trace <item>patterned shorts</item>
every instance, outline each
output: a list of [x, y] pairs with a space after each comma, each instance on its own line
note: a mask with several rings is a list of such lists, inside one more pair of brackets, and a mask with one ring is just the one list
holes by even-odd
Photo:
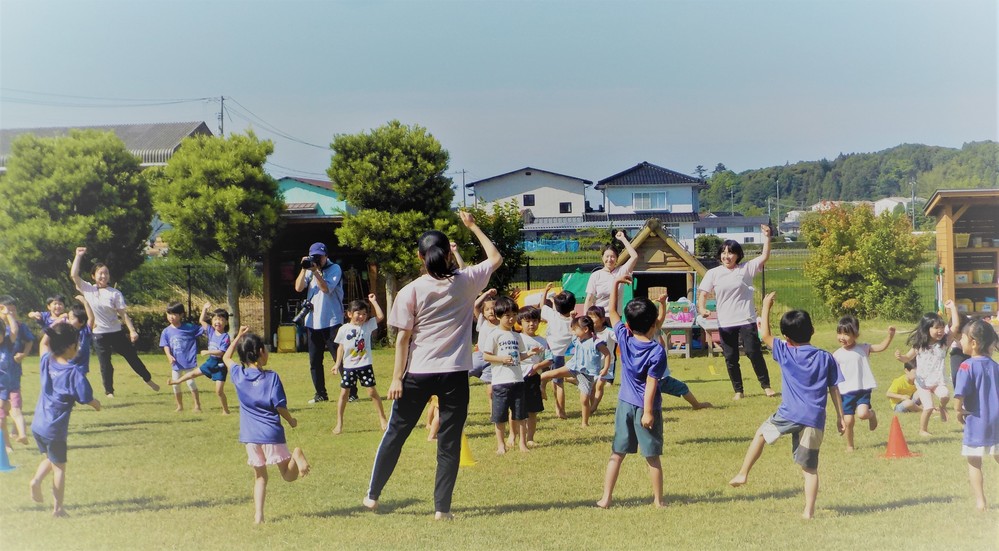
[[375, 377], [372, 366], [369, 365], [364, 367], [356, 368], [341, 369], [341, 380], [340, 387], [346, 389], [356, 386], [359, 381], [360, 385], [367, 388], [376, 386]]
[[805, 469], [818, 469], [819, 451], [823, 438], [823, 431], [815, 428], [788, 421], [775, 413], [760, 426], [759, 433], [763, 435], [767, 444], [772, 444], [781, 436], [789, 433], [792, 437], [792, 454], [796, 463]]

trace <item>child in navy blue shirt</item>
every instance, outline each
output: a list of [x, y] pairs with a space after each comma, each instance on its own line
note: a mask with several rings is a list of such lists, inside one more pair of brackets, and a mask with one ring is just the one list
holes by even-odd
[[228, 321], [229, 315], [225, 309], [217, 309], [212, 312], [209, 325], [208, 311], [211, 305], [207, 301], [203, 306], [200, 317], [200, 323], [204, 332], [208, 337], [208, 349], [201, 351], [201, 355], [208, 357], [196, 370], [192, 369], [178, 378], [167, 382], [172, 385], [177, 385], [201, 376], [209, 377], [215, 384], [215, 390], [221, 404], [223, 416], [229, 414], [228, 402], [224, 389], [227, 371], [225, 365], [222, 361], [222, 356], [229, 346], [230, 342]]
[[54, 509], [53, 517], [67, 517], [63, 505], [65, 482], [65, 470], [67, 459], [67, 440], [70, 415], [76, 403], [86, 404], [99, 411], [102, 405], [94, 398], [92, 389], [84, 374], [72, 363], [77, 347], [78, 331], [68, 323], [56, 323], [45, 330], [45, 335], [40, 344], [40, 373], [41, 387], [31, 426], [31, 430], [41, 453], [45, 455], [30, 483], [31, 498], [38, 503], [43, 502], [41, 483], [50, 472], [54, 471], [53, 484]]
[[59, 321], [65, 321], [67, 318], [66, 299], [63, 295], [57, 294], [47, 298], [46, 303], [46, 311], [33, 311], [28, 313], [28, 317], [37, 321], [41, 326], [44, 329]]
[[[185, 310], [183, 304], [174, 302], [167, 307], [166, 316], [169, 325], [162, 331], [159, 343], [171, 365], [172, 377], [168, 382], [173, 388], [177, 412], [183, 411], [183, 400], [179, 385], [173, 383], [197, 367], [197, 339], [205, 332], [202, 326], [183, 321]], [[189, 377], [186, 381], [192, 395], [194, 405], [193, 412], [201, 413], [201, 406], [199, 392], [195, 382]]]
[[776, 338], [771, 334], [769, 316], [776, 293], [771, 292], [764, 298], [762, 315], [763, 325], [762, 340], [773, 350], [773, 357], [781, 367], [782, 385], [782, 401], [776, 412], [761, 425], [751, 442], [740, 471], [729, 483], [736, 488], [746, 483], [750, 470], [761, 455], [765, 444], [772, 444], [782, 435], [791, 434], [793, 457], [802, 470], [804, 481], [805, 504], [803, 518], [813, 518], [819, 482], [817, 471], [820, 446], [822, 442], [826, 413], [827, 395], [831, 396], [837, 416], [837, 426], [839, 433], [844, 433], [841, 397], [837, 386], [843, 379], [835, 360], [829, 352], [814, 347], [810, 343], [814, 330], [809, 314], [801, 310], [788, 311], [780, 321], [781, 332], [787, 340]]
[[[2, 295], [0, 299], [0, 316], [12, 316], [7, 328], [7, 335], [13, 346], [11, 360], [7, 369], [5, 385], [9, 414], [13, 421], [17, 433], [16, 440], [25, 445], [28, 441], [23, 413], [23, 402], [21, 390], [22, 366], [23, 358], [30, 354], [35, 338], [26, 324], [17, 320], [17, 311], [16, 300], [9, 295]], [[8, 411], [0, 407], [0, 429], [3, 433], [5, 441], [8, 440], [6, 418]]]
[[987, 506], [984, 489], [982, 466], [984, 456], [990, 455], [999, 463], [999, 384], [999, 365], [990, 356], [997, 348], [997, 333], [986, 321], [976, 320], [967, 324], [962, 333], [960, 341], [963, 353], [971, 357], [961, 363], [957, 372], [955, 391], [955, 409], [959, 420], [964, 426], [962, 453], [967, 459], [970, 483], [976, 502], [976, 507], [981, 511], [985, 511]]
[[82, 295], [76, 297], [80, 304], [74, 305], [69, 309], [67, 321], [75, 328], [79, 331], [78, 346], [77, 352], [72, 361], [73, 364], [78, 366], [84, 374], [89, 373], [90, 352], [92, 347], [94, 317], [88, 302], [84, 299]]
[[[267, 465], [276, 464], [283, 479], [290, 482], [309, 473], [310, 466], [301, 448], [296, 448], [289, 454], [281, 417], [294, 429], [298, 421], [288, 412], [285, 391], [277, 373], [264, 369], [269, 356], [262, 339], [243, 325], [222, 358], [228, 369], [240, 403], [240, 426], [239, 441], [244, 444], [247, 451], [249, 465], [253, 467], [255, 476], [254, 490], [255, 524], [264, 523], [264, 506], [267, 482]], [[236, 350], [241, 364], [237, 364], [232, 358]]]

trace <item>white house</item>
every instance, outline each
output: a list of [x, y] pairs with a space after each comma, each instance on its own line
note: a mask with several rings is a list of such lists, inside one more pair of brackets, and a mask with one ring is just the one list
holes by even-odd
[[483, 201], [489, 203], [514, 201], [523, 209], [529, 209], [534, 219], [548, 219], [563, 220], [573, 218], [581, 218], [585, 211], [585, 189], [593, 183], [585, 179], [528, 167], [466, 184], [466, 188], [472, 189], [476, 202]]
[[[875, 215], [879, 215], [884, 212], [893, 213], [898, 206], [903, 206], [905, 212], [912, 212], [911, 202], [912, 204], [912, 197], [886, 197], [878, 200], [874, 202], [874, 211]], [[917, 205], [921, 202], [925, 203], [925, 200], [917, 197], [916, 199]]]
[[705, 216], [694, 224], [695, 236], [708, 235], [716, 235], [723, 240], [733, 240], [741, 244], [761, 243], [763, 238], [761, 225], [770, 225], [769, 217], [763, 216]]

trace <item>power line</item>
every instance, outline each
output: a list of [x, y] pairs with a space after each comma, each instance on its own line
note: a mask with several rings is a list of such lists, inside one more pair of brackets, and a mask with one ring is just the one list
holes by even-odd
[[[228, 99], [237, 105], [246, 114], [242, 117], [249, 122], [256, 122], [277, 135], [294, 142], [319, 149], [328, 150], [329, 146], [318, 145], [296, 137], [277, 128], [257, 115], [251, 110], [234, 98], [230, 97]], [[238, 109], [237, 116], [239, 116]]]
[[269, 165], [273, 167], [277, 168], [302, 175], [319, 176], [317, 177], [328, 178], [328, 175], [324, 173], [318, 173], [306, 171], [295, 169], [278, 164], [271, 161], [265, 161], [265, 165]]
[[175, 103], [213, 100], [216, 99], [211, 97], [191, 98], [144, 98], [140, 99], [132, 98], [117, 98], [101, 97], [52, 93], [35, 91], [5, 87], [0, 87], [0, 91], [5, 91], [23, 94], [57, 97], [82, 100], [123, 102], [154, 102]]

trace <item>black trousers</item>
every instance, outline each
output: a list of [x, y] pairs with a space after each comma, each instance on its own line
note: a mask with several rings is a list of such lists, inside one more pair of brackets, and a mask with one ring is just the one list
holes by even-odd
[[388, 428], [381, 441], [375, 459], [368, 494], [369, 499], [377, 500], [396, 467], [403, 446], [413, 429], [420, 421], [431, 395], [438, 396], [440, 420], [437, 443], [437, 465], [434, 496], [435, 512], [449, 513], [459, 466], [462, 434], [468, 411], [469, 395], [468, 372], [462, 372], [414, 375], [409, 373], [404, 376], [402, 397], [394, 401], [390, 414]]
[[116, 352], [124, 358], [135, 373], [145, 382], [150, 382], [151, 374], [139, 357], [124, 328], [114, 333], [93, 334], [93, 347], [99, 362], [103, 386], [106, 394], [112, 394], [114, 390], [113, 378], [114, 370], [111, 360], [112, 353]]
[[722, 349], [728, 372], [735, 393], [743, 393], [744, 391], [739, 359], [739, 343], [740, 337], [747, 356], [750, 359], [753, 369], [762, 388], [767, 388], [771, 386], [767, 367], [763, 355], [758, 330], [756, 324], [747, 324], [742, 326], [723, 328], [719, 329]]
[[335, 362], [338, 344], [333, 342], [340, 327], [339, 324], [332, 327], [320, 329], [307, 328], [308, 348], [311, 375], [315, 390], [315, 398], [328, 399], [325, 381], [325, 371], [323, 366], [324, 354], [328, 349]]

